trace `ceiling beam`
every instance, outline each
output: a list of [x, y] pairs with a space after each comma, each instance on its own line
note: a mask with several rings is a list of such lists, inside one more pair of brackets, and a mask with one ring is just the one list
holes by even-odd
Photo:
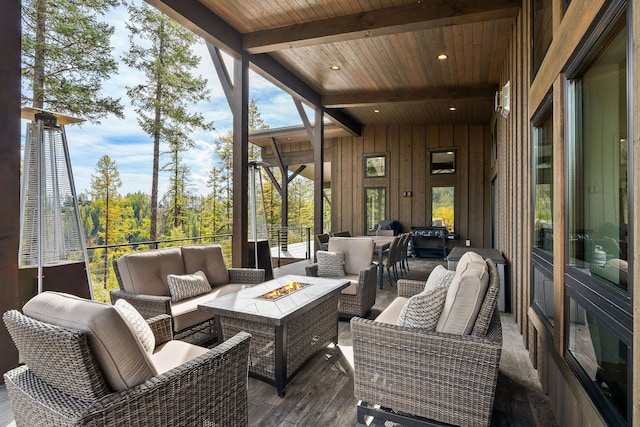
[[415, 31], [501, 19], [517, 17], [521, 6], [521, 0], [497, 0], [489, 1], [467, 0], [444, 1], [440, 0], [421, 0], [409, 5], [378, 9], [355, 14], [248, 33], [243, 35], [243, 47], [245, 51], [252, 54], [272, 52], [285, 49], [303, 47], [336, 42]]
[[[252, 70], [257, 72], [283, 90], [292, 95], [304, 100], [317, 108], [322, 109], [321, 98], [318, 93], [290, 71], [268, 55], [251, 55], [242, 49], [242, 35], [225, 21], [197, 0], [145, 0], [150, 4], [180, 24], [189, 29], [216, 47], [224, 50], [231, 55], [236, 57], [248, 55]], [[360, 136], [362, 125], [353, 119], [350, 115], [339, 109], [330, 109], [325, 111], [334, 121], [355, 136]]]
[[379, 105], [402, 102], [426, 102], [466, 101], [479, 100], [494, 99], [495, 94], [498, 89], [498, 85], [478, 85], [480, 86], [462, 87], [432, 88], [417, 90], [400, 90], [336, 93], [323, 96], [321, 101], [326, 108], [338, 108], [357, 107], [371, 105]]

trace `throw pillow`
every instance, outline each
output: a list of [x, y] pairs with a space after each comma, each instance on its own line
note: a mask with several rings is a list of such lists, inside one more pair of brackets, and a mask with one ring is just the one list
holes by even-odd
[[318, 270], [318, 277], [340, 277], [345, 276], [344, 266], [345, 260], [345, 253], [341, 251], [330, 252], [328, 251], [318, 251], [316, 255], [317, 256]]
[[188, 298], [206, 293], [211, 291], [211, 287], [206, 277], [205, 273], [201, 271], [198, 271], [192, 274], [180, 275], [169, 274], [167, 277], [167, 282], [172, 302], [177, 302]]
[[155, 348], [155, 337], [149, 325], [139, 312], [128, 302], [123, 299], [118, 299], [114, 305], [114, 306], [118, 312], [125, 321], [141, 343], [146, 352], [151, 355]]
[[455, 275], [455, 270], [449, 270], [441, 265], [437, 265], [429, 275], [425, 286], [424, 291], [426, 291], [440, 287], [448, 288], [452, 281]]
[[399, 326], [424, 329], [430, 331], [434, 331], [441, 314], [448, 291], [447, 287], [440, 286], [413, 296], [407, 300], [401, 311], [397, 322]]

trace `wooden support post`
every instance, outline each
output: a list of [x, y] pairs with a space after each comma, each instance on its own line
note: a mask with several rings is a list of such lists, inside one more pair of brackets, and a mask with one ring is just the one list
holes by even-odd
[[232, 251], [232, 267], [245, 267], [248, 263], [248, 190], [248, 120], [249, 86], [248, 81], [249, 61], [245, 55], [234, 59], [234, 77], [232, 110], [233, 116], [233, 224]]

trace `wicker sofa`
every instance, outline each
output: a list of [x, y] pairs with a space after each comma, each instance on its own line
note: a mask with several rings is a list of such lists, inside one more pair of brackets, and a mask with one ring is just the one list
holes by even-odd
[[[492, 412], [499, 367], [502, 344], [502, 331], [497, 305], [500, 283], [497, 268], [491, 260], [485, 260], [489, 276], [487, 289], [483, 299], [479, 300], [479, 311], [469, 334], [449, 333], [397, 325], [402, 309], [412, 296], [425, 290], [425, 282], [401, 279], [398, 283], [398, 297], [374, 321], [356, 317], [351, 320], [354, 358], [354, 393], [358, 401], [358, 419], [362, 424], [366, 415], [397, 422], [404, 425], [432, 425], [440, 423], [465, 426], [489, 426]], [[445, 314], [445, 307], [437, 320], [439, 328]], [[451, 292], [447, 291], [446, 297], [448, 302]], [[459, 262], [457, 269], [462, 269]]]
[[16, 310], [5, 312], [3, 319], [24, 363], [4, 375], [8, 396], [17, 426], [141, 426], [248, 425], [248, 407], [247, 396], [250, 335], [242, 332], [210, 350], [180, 341], [172, 341], [170, 316], [164, 315], [148, 320], [153, 338], [151, 346], [145, 347], [138, 328], [145, 320], [136, 313], [139, 324], [133, 323], [114, 306], [55, 292], [45, 292], [33, 298], [23, 308], [24, 314]]
[[[350, 280], [350, 285], [341, 291], [338, 310], [341, 317], [348, 318], [355, 316], [365, 316], [375, 304], [376, 294], [376, 278], [377, 266], [372, 263], [375, 245], [371, 238], [347, 237], [331, 237], [328, 242], [327, 252], [334, 253], [338, 251], [345, 253], [345, 258], [341, 274], [336, 276], [324, 275], [324, 277]], [[305, 266], [305, 275], [315, 277], [319, 276], [319, 262]]]
[[[151, 318], [164, 313], [171, 316], [174, 338], [196, 344], [204, 344], [216, 339], [216, 330], [212, 321], [213, 317], [211, 313], [197, 311], [198, 304], [264, 281], [265, 273], [264, 269], [242, 268], [226, 268], [221, 245], [207, 244], [160, 249], [128, 254], [114, 260], [113, 265], [120, 289], [110, 291], [112, 304], [121, 298], [126, 300], [137, 309], [144, 318]], [[188, 275], [200, 271], [204, 272], [211, 288], [208, 292], [176, 302], [172, 300], [167, 280], [168, 275]]]

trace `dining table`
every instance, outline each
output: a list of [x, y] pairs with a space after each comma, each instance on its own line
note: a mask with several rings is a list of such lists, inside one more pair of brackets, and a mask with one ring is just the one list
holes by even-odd
[[375, 235], [371, 236], [358, 236], [361, 237], [365, 237], [373, 239], [375, 246], [374, 252], [377, 256], [378, 260], [378, 283], [380, 288], [383, 289], [384, 276], [384, 272], [383, 259], [384, 254], [389, 248], [394, 239], [399, 236], [380, 236]]

